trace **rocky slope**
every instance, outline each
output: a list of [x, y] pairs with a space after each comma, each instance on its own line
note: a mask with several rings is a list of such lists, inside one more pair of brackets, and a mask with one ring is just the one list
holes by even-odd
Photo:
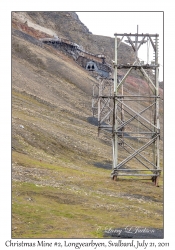
[[[114, 38], [104, 36], [100, 36], [92, 34], [88, 29], [79, 19], [76, 13], [72, 12], [56, 12], [16, 12], [18, 13], [13, 12], [12, 14], [13, 18], [12, 22], [12, 26], [21, 30], [29, 32], [30, 29], [35, 29], [39, 34], [41, 38], [44, 35], [39, 33], [45, 33], [45, 37], [56, 35], [60, 37], [66, 38], [73, 42], [77, 43], [81, 46], [87, 51], [94, 54], [103, 54], [106, 56], [107, 62], [111, 63], [111, 61], [114, 57]], [[127, 45], [122, 43], [120, 48], [118, 57], [120, 62], [121, 59], [124, 62], [133, 62], [133, 53], [131, 47]], [[130, 58], [130, 61], [127, 59]], [[37, 37], [37, 35], [34, 36]]]
[[[12, 237], [17, 238], [72, 238], [103, 237], [104, 228], [124, 227], [128, 225], [163, 228], [162, 179], [160, 181], [161, 187], [156, 189], [150, 180], [129, 178], [122, 179], [118, 182], [112, 182], [110, 178], [112, 153], [110, 134], [103, 133], [97, 138], [97, 127], [89, 122], [92, 118], [91, 107], [92, 86], [97, 80], [71, 58], [62, 52], [48, 45], [41, 45], [38, 38], [58, 35], [67, 38], [81, 45], [88, 51], [95, 54], [102, 53], [106, 55], [109, 63], [113, 59], [114, 47], [114, 38], [92, 35], [86, 26], [81, 23], [75, 12], [12, 12], [12, 19], [12, 182]], [[128, 81], [128, 90], [134, 91], [140, 83], [137, 78], [131, 76]], [[120, 56], [125, 58], [130, 51], [129, 45], [121, 45], [126, 47], [126, 53]], [[141, 88], [144, 92], [144, 81]], [[163, 105], [160, 112], [163, 114]], [[161, 159], [161, 167], [163, 163]]]

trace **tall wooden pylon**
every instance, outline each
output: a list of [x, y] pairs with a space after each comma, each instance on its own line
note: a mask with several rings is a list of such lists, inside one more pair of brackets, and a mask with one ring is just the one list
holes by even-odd
[[[159, 147], [160, 135], [159, 108], [159, 74], [158, 51], [158, 34], [138, 34], [138, 26], [136, 34], [127, 33], [121, 34], [118, 33], [114, 34], [115, 38], [115, 61], [113, 61], [114, 68], [113, 91], [111, 86], [112, 79], [101, 79], [98, 86], [99, 91], [97, 96], [98, 123], [99, 129], [105, 129], [112, 133], [113, 160], [111, 178], [116, 181], [118, 176], [150, 176], [155, 185], [158, 186], [158, 180], [161, 172], [160, 167]], [[147, 84], [147, 93], [140, 91], [143, 81], [140, 80], [138, 93], [134, 92], [124, 91], [128, 76], [133, 72], [133, 70], [139, 71]], [[122, 64], [118, 63], [118, 50], [124, 37], [128, 38], [126, 41], [132, 47], [135, 57], [133, 63], [126, 63]], [[147, 42], [149, 41], [152, 46], [155, 55], [153, 61], [145, 63], [138, 58], [138, 52], [141, 46]], [[124, 73], [119, 80], [118, 69], [123, 70]], [[110, 85], [110, 93], [104, 92], [104, 89], [109, 88]], [[123, 37], [119, 40], [117, 37]], [[111, 121], [108, 123], [107, 118]]]

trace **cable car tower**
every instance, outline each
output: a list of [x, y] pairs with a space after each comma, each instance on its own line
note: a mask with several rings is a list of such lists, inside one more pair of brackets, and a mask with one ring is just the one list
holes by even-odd
[[[94, 85], [93, 90], [92, 108], [93, 114], [98, 116], [98, 131], [104, 130], [112, 133], [113, 161], [111, 177], [116, 181], [118, 176], [150, 176], [152, 180], [158, 187], [158, 180], [161, 173], [159, 161], [160, 122], [159, 121], [159, 83], [158, 79], [159, 75], [158, 50], [158, 34], [139, 34], [137, 25], [137, 33], [133, 34], [129, 33], [122, 34], [118, 33], [114, 34], [115, 38], [115, 61], [113, 61], [114, 71], [114, 78], [109, 79], [100, 77], [98, 84]], [[120, 64], [118, 61], [118, 50], [124, 38], [126, 38], [125, 42], [129, 43], [133, 49], [134, 55], [134, 59], [133, 63], [128, 63]], [[138, 58], [138, 51], [146, 43], [149, 50], [148, 43], [153, 47], [154, 57], [153, 61], [145, 63]], [[131, 78], [136, 71], [140, 74], [137, 78], [137, 83], [135, 88], [129, 85], [131, 81]], [[121, 36], [121, 40], [117, 38]]]

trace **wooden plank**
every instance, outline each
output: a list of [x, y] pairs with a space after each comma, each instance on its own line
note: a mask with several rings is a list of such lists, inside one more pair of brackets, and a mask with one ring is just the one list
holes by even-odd
[[136, 34], [138, 33], [133, 34], [129, 33], [122, 33], [124, 34], [119, 33], [115, 33], [114, 36], [134, 36], [134, 37], [136, 36], [141, 37], [145, 36], [146, 37], [159, 37], [159, 34], [142, 34], [144, 33], [140, 34]]

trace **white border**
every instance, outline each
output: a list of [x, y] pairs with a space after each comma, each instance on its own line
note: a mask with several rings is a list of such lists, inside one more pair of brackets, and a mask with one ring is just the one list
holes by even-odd
[[[156, 1], [149, 0], [145, 1], [135, 1], [125, 0], [124, 3], [117, 1], [94, 1], [90, 0], [86, 1], [49, 1], [20, 1], [11, 0], [1, 2], [0, 28], [1, 34], [1, 52], [0, 81], [1, 85], [0, 98], [1, 119], [0, 136], [1, 140], [0, 147], [0, 163], [1, 168], [0, 181], [0, 198], [1, 196], [0, 207], [0, 248], [5, 250], [4, 242], [11, 238], [11, 11], [38, 11], [50, 11], [54, 10], [75, 11], [109, 11], [113, 10], [120, 11], [164, 11], [165, 25], [165, 48], [164, 52], [165, 74], [165, 114], [164, 119], [165, 145], [165, 195], [164, 199], [165, 217], [165, 237], [164, 242], [170, 242], [170, 249], [175, 249], [174, 230], [175, 215], [173, 202], [174, 200], [174, 158], [175, 151], [174, 138], [174, 126], [175, 122], [174, 107], [174, 77], [173, 73], [174, 59], [173, 57], [174, 53], [174, 6], [173, 1], [166, 2], [162, 0]], [[15, 246], [13, 249], [17, 249]]]

